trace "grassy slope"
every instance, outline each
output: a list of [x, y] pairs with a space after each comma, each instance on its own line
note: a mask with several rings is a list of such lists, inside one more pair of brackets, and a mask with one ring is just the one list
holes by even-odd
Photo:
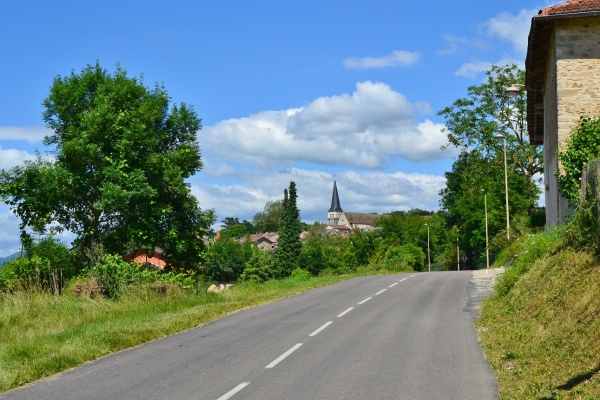
[[506, 273], [505, 282], [500, 281], [497, 294], [486, 300], [478, 328], [482, 346], [497, 375], [502, 399], [600, 399], [600, 262], [588, 253], [575, 251], [565, 247], [558, 233], [538, 235], [523, 239], [510, 250], [518, 254]]

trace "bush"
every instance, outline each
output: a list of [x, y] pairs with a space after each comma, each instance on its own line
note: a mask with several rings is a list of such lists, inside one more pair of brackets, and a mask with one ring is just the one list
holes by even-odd
[[292, 271], [291, 276], [292, 279], [301, 281], [310, 279], [312, 277], [311, 276], [310, 272], [300, 268], [297, 268]]
[[56, 294], [61, 294], [66, 281], [76, 276], [78, 270], [69, 250], [65, 244], [51, 237], [47, 237], [36, 243], [28, 242], [26, 256], [6, 262], [0, 273], [0, 288], [7, 290], [24, 290], [41, 289]]
[[109, 297], [116, 298], [122, 293], [126, 286], [137, 284], [154, 282], [158, 280], [158, 272], [150, 270], [136, 263], [126, 261], [120, 256], [107, 254], [98, 262], [92, 268], [91, 273], [91, 277], [95, 279], [98, 283], [104, 286], [108, 292]]
[[270, 256], [268, 253], [257, 248], [252, 248], [252, 256], [246, 264], [243, 272], [240, 276], [240, 280], [243, 282], [252, 283], [262, 283], [272, 278], [272, 261]]

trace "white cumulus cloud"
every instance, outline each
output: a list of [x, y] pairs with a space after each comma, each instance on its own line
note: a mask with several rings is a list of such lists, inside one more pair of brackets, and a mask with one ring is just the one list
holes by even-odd
[[426, 161], [455, 156], [450, 152], [440, 152], [440, 143], [444, 142], [441, 125], [427, 120], [419, 122], [415, 114], [419, 111], [429, 111], [430, 107], [423, 103], [412, 104], [404, 95], [391, 89], [389, 85], [367, 81], [357, 84], [354, 93], [318, 98], [302, 108], [278, 111], [266, 111], [243, 118], [227, 120], [201, 130], [199, 141], [205, 157], [220, 162], [231, 162], [259, 167], [286, 165], [302, 162], [325, 165], [344, 165], [357, 168], [376, 169], [384, 167], [388, 161], [398, 158], [415, 161]]
[[31, 160], [35, 158], [35, 155], [23, 150], [13, 149], [0, 149], [0, 170], [4, 169], [6, 170], [10, 169], [15, 166], [23, 164], [25, 160]]

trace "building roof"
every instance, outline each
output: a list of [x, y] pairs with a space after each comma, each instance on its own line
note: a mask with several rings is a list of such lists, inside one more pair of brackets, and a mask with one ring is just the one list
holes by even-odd
[[546, 62], [549, 55], [551, 39], [554, 33], [555, 21], [585, 17], [600, 17], [600, 0], [572, 0], [542, 9], [532, 19], [529, 35], [526, 63], [527, 115], [527, 126], [531, 144], [543, 144], [544, 130], [544, 112], [543, 107], [544, 85], [546, 74]]
[[577, 13], [595, 11], [600, 11], [600, 0], [572, 0], [553, 6], [547, 7], [539, 11], [538, 15], [543, 16]]
[[351, 212], [345, 212], [344, 214], [350, 224], [361, 225], [372, 225], [379, 216], [378, 214], [361, 213]]
[[331, 206], [328, 212], [343, 212], [340, 203], [337, 188], [336, 181], [334, 181], [333, 191], [332, 195]]

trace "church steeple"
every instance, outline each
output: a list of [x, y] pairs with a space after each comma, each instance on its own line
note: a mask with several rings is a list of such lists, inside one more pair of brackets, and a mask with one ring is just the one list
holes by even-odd
[[331, 206], [329, 210], [329, 212], [343, 212], [342, 207], [341, 209], [337, 188], [336, 181], [334, 181], [333, 191], [332, 195]]
[[333, 191], [332, 195], [331, 206], [328, 212], [328, 225], [337, 225], [340, 217], [343, 211], [340, 204], [337, 187], [335, 180], [334, 182]]

